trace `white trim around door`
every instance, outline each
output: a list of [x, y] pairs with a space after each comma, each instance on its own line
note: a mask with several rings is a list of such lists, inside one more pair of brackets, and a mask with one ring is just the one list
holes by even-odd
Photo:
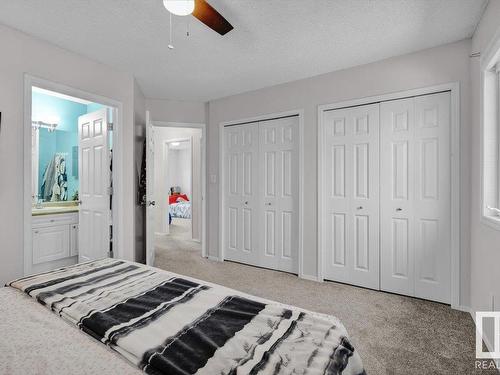
[[206, 124], [202, 123], [185, 123], [179, 122], [157, 121], [150, 121], [152, 126], [157, 127], [191, 128], [202, 129], [201, 148], [201, 171], [202, 179], [201, 183], [202, 207], [202, 232], [201, 237], [202, 257], [207, 258], [206, 223], [207, 216], [206, 203], [206, 161], [207, 157], [206, 148]]
[[324, 152], [321, 139], [324, 129], [322, 113], [326, 111], [375, 103], [449, 91], [451, 96], [450, 110], [451, 120], [451, 132], [450, 136], [451, 154], [451, 262], [450, 266], [451, 274], [451, 306], [455, 309], [463, 310], [460, 299], [460, 258], [461, 252], [460, 229], [460, 87], [458, 81], [444, 84], [398, 92], [322, 105], [318, 106], [317, 158], [318, 168], [318, 210], [317, 214], [318, 226], [318, 280], [323, 282], [323, 261], [324, 257], [323, 250], [323, 230], [320, 225], [323, 215], [324, 197], [322, 172], [323, 168], [322, 156]]
[[218, 257], [211, 260], [224, 261], [225, 257], [224, 247], [224, 243], [223, 239], [225, 234], [223, 225], [224, 221], [224, 194], [225, 188], [224, 183], [225, 179], [224, 170], [224, 155], [225, 151], [224, 142], [224, 126], [237, 125], [294, 116], [298, 116], [299, 122], [299, 176], [299, 230], [298, 237], [299, 241], [298, 256], [298, 277], [308, 279], [311, 278], [303, 274], [303, 220], [304, 168], [304, 109], [298, 109], [283, 112], [273, 113], [242, 119], [219, 123], [219, 246]]
[[113, 212], [112, 216], [113, 234], [113, 255], [117, 258], [124, 258], [122, 245], [123, 241], [123, 232], [121, 224], [121, 218], [123, 214], [123, 194], [122, 190], [123, 182], [122, 172], [123, 168], [123, 134], [122, 130], [123, 118], [123, 106], [121, 102], [88, 92], [27, 74], [24, 74], [24, 129], [23, 152], [24, 162], [23, 166], [24, 172], [24, 193], [23, 216], [24, 237], [23, 241], [24, 275], [30, 274], [32, 263], [30, 258], [32, 249], [32, 209], [31, 186], [32, 173], [31, 138], [32, 92], [33, 86], [107, 106], [113, 108], [113, 170], [112, 174], [113, 184]]

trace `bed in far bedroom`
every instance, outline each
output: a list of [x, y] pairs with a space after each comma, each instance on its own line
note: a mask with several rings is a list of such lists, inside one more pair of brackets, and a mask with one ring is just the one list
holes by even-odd
[[174, 193], [169, 196], [169, 223], [170, 225], [175, 218], [182, 219], [191, 219], [192, 215], [191, 202], [187, 194], [179, 193]]

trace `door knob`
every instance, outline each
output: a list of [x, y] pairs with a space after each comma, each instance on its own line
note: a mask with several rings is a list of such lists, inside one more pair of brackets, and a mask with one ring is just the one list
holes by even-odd
[[154, 200], [152, 201], [148, 201], [148, 206], [155, 206], [155, 201]]
[[269, 202], [267, 203], [264, 204], [268, 206], [269, 206], [273, 205]]
[[245, 201], [244, 204], [247, 205], [248, 205], [248, 201]]
[[362, 208], [364, 207], [360, 206], [356, 208], [358, 209], [356, 210], [359, 210], [364, 209]]
[[402, 208], [396, 208], [397, 213], [398, 212], [402, 211]]

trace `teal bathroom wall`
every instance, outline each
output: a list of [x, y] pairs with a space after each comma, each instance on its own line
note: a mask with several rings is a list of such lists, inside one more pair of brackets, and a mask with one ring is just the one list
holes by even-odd
[[68, 187], [67, 200], [71, 200], [79, 189], [78, 168], [78, 118], [82, 115], [92, 112], [104, 107], [96, 103], [84, 104], [34, 91], [32, 94], [32, 120], [36, 121], [38, 120], [47, 121], [47, 119], [58, 119], [58, 125], [56, 131], [50, 132], [44, 128], [39, 128], [39, 149], [38, 194], [41, 195], [41, 189], [44, 179], [44, 174], [47, 167], [56, 154], [63, 154], [65, 161]]
[[87, 105], [87, 113], [93, 112], [103, 108], [106, 107], [102, 105], [97, 103], [91, 103]]

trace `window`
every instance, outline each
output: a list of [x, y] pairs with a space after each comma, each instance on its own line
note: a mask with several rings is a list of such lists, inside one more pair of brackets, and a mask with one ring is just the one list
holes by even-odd
[[482, 218], [485, 223], [499, 230], [500, 230], [500, 34], [497, 35], [481, 58], [482, 82], [482, 99], [481, 104], [482, 126]]

